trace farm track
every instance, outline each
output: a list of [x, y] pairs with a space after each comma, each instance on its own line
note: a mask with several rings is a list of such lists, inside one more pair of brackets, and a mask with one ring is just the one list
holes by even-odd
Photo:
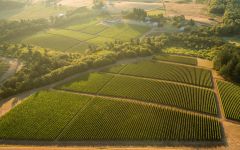
[[178, 107], [161, 104], [158, 104], [150, 102], [146, 102], [135, 99], [122, 97], [114, 96], [112, 96], [100, 94], [97, 93], [97, 94], [81, 92], [77, 92], [68, 90], [58, 89], [50, 89], [53, 90], [60, 91], [69, 93], [76, 94], [84, 96], [97, 97], [103, 98], [110, 99], [117, 101], [124, 102], [128, 102], [134, 104], [142, 105], [146, 106], [150, 106], [160, 108], [167, 109], [169, 110], [181, 112], [194, 115], [207, 117], [213, 119], [220, 120], [219, 118], [211, 114], [209, 114], [201, 112], [193, 111]]
[[203, 89], [207, 90], [214, 91], [213, 89], [209, 88], [196, 85], [186, 83], [173, 81], [160, 79], [156, 78], [145, 77], [141, 76], [131, 75], [119, 73], [112, 73], [106, 72], [106, 74], [114, 75], [118, 76], [133, 78], [148, 80], [153, 81], [161, 82], [173, 84], [186, 86], [191, 87]]

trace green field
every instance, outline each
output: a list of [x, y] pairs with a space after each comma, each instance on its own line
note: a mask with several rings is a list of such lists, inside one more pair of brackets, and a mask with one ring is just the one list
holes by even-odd
[[181, 56], [165, 55], [155, 55], [153, 59], [155, 60], [166, 61], [178, 63], [180, 63], [184, 64], [197, 66], [197, 62], [198, 63], [196, 58], [187, 57]]
[[98, 98], [94, 98], [94, 100], [85, 110], [81, 112], [71, 125], [67, 128], [60, 138], [60, 140], [69, 141], [73, 140], [75, 141], [79, 140], [90, 141], [104, 141], [102, 140], [109, 141], [146, 141], [150, 140], [155, 141], [199, 141], [212, 140], [216, 141], [221, 139], [221, 132], [220, 123], [213, 119], [206, 118], [163, 109], [153, 107], [146, 105], [140, 105], [122, 101], [116, 101], [109, 99]]
[[208, 118], [191, 114], [159, 108], [148, 105], [135, 104], [130, 102], [124, 101], [117, 99], [105, 99], [97, 97], [93, 98], [69, 93], [53, 91], [45, 91], [36, 94], [30, 97], [25, 101], [19, 105], [6, 115], [0, 119], [0, 140], [47, 140], [52, 141], [56, 140], [73, 141], [101, 141], [105, 140], [116, 141], [190, 141], [218, 141], [222, 139], [220, 122], [212, 118]]
[[79, 110], [85, 107], [91, 98], [82, 96], [68, 94], [60, 92], [50, 92], [46, 91], [44, 92], [38, 93], [30, 97], [25, 101], [14, 109], [8, 113], [4, 116], [0, 118], [0, 139], [10, 139], [14, 140], [18, 139], [25, 140], [53, 140], [57, 137], [59, 133], [64, 127], [74, 116]]
[[209, 90], [181, 85], [142, 79], [140, 79], [129, 77], [117, 76], [113, 77], [106, 74], [97, 75], [99, 74], [94, 74], [87, 77], [89, 78], [80, 79], [67, 84], [60, 87], [62, 89], [73, 91], [85, 92], [90, 93], [97, 93], [101, 95], [106, 95], [134, 99], [146, 102], [150, 102], [160, 104], [168, 105], [182, 108], [192, 110], [213, 114], [217, 114], [214, 92]]
[[46, 48], [50, 48], [56, 50], [64, 51], [64, 50], [68, 49], [74, 45], [80, 44], [81, 42], [75, 39], [70, 38], [62, 36], [55, 35], [46, 33], [38, 33], [32, 36], [28, 37], [21, 42], [25, 43], [32, 44]]
[[31, 44], [37, 45], [46, 48], [50, 48], [56, 50], [66, 51], [73, 52], [83, 52], [90, 47], [88, 46], [93, 45], [101, 47], [105, 45], [105, 43], [114, 42], [112, 41], [118, 40], [127, 41], [133, 38], [136, 38], [140, 36], [144, 33], [150, 29], [147, 27], [134, 25], [124, 24], [110, 25], [106, 25], [100, 24], [100, 20], [92, 20], [86, 22], [80, 23], [73, 25], [60, 29], [50, 29], [25, 38], [21, 40], [21, 42]]
[[224, 111], [227, 118], [236, 120], [240, 121], [240, 86], [229, 82], [222, 81], [218, 81], [217, 83], [223, 105]]
[[120, 74], [124, 74], [128, 75], [139, 76], [150, 78], [154, 78], [159, 79], [173, 81], [178, 82], [191, 84], [211, 88], [212, 86], [211, 71], [203, 69], [185, 66], [172, 64], [165, 63], [161, 62], [149, 61], [145, 61], [133, 64], [128, 64], [124, 69], [120, 71]]
[[98, 73], [91, 73], [93, 74], [88, 74], [84, 75], [79, 79], [78, 80], [65, 85], [61, 86], [61, 89], [64, 89], [74, 91], [79, 91], [79, 88], [81, 92], [92, 93], [96, 93], [108, 82], [113, 78], [113, 75], [110, 75]]

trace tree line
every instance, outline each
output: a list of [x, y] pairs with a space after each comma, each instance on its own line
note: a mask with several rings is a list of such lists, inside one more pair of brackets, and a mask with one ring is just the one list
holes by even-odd
[[195, 33], [175, 33], [173, 34], [167, 34], [159, 36], [147, 37], [140, 41], [139, 39], [133, 39], [127, 42], [117, 41], [111, 42], [113, 43], [108, 43], [104, 49], [110, 51], [110, 53], [103, 53], [89, 52], [88, 54], [68, 53], [57, 52], [42, 48], [29, 45], [21, 44], [4, 44], [0, 45], [1, 55], [7, 57], [14, 57], [19, 59], [24, 65], [24, 67], [12, 77], [5, 81], [1, 88], [0, 97], [6, 97], [28, 90], [52, 83], [61, 80], [74, 74], [79, 73], [95, 68], [112, 64], [119, 60], [129, 58], [139, 57], [144, 56], [149, 56], [155, 53], [158, 53], [162, 51], [162, 49], [169, 47], [184, 47], [193, 49], [199, 51], [216, 47], [220, 47], [226, 44], [219, 39], [215, 38], [206, 37], [202, 37]]

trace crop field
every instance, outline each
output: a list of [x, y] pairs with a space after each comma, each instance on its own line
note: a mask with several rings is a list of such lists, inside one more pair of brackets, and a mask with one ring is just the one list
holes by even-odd
[[60, 92], [53, 92], [43, 91], [45, 92], [38, 93], [30, 97], [25, 101], [14, 109], [8, 113], [4, 116], [0, 118], [0, 139], [25, 140], [54, 140], [59, 133], [64, 127], [80, 109], [84, 107], [90, 99], [89, 97], [80, 96], [76, 95], [68, 94]]
[[235, 84], [219, 80], [217, 83], [223, 105], [224, 111], [227, 118], [236, 120], [240, 121], [240, 90], [240, 86]]
[[141, 62], [133, 64], [128, 64], [124, 69], [120, 71], [120, 74], [124, 74], [129, 75], [146, 77], [172, 81], [178, 82], [191, 84], [210, 88], [212, 87], [211, 72], [208, 70], [197, 68], [179, 65], [165, 63], [161, 62], [149, 61], [143, 61], [145, 62]]
[[94, 73], [90, 74], [87, 74], [83, 76], [79, 79], [78, 80], [62, 86], [59, 88], [73, 91], [79, 91], [89, 93], [96, 93], [108, 82], [113, 78], [113, 75], [98, 73]]
[[32, 44], [47, 48], [51, 48], [51, 49], [64, 51], [75, 52], [83, 52], [91, 45], [99, 46], [100, 47], [105, 45], [105, 43], [112, 42], [115, 40], [127, 41], [133, 38], [138, 37], [149, 30], [149, 27], [135, 25], [131, 25], [122, 23], [123, 24], [109, 25], [104, 25], [99, 23], [99, 20], [93, 20], [86, 22], [72, 25], [62, 29], [51, 29], [47, 31], [38, 33], [34, 35], [27, 37], [22, 40], [23, 43]]
[[222, 139], [220, 122], [210, 117], [205, 117], [167, 109], [159, 108], [147, 105], [136, 104], [119, 99], [115, 99], [95, 97], [96, 98], [63, 92], [53, 91], [43, 91], [32, 96], [19, 105], [6, 115], [0, 119], [0, 140], [45, 140], [52, 141], [56, 140], [73, 141], [101, 141], [105, 140], [118, 141], [124, 141], [128, 140], [133, 141], [146, 141], [150, 140], [155, 141], [218, 141]]
[[101, 95], [105, 95], [117, 97], [127, 98], [134, 99], [142, 101], [173, 106], [191, 110], [213, 114], [217, 114], [216, 104], [215, 96], [213, 91], [204, 89], [175, 84], [155, 81], [135, 78], [122, 76], [117, 76], [113, 77], [108, 74], [92, 74], [89, 78], [79, 79], [78, 81], [74, 81], [66, 85], [61, 86], [60, 88], [69, 91], [74, 91], [90, 93], [97, 93]]
[[155, 55], [153, 59], [155, 60], [166, 61], [180, 63], [184, 64], [197, 66], [197, 62], [198, 63], [196, 58], [187, 57], [181, 56], [165, 55]]
[[69, 125], [59, 139], [66, 141], [79, 141], [87, 141], [96, 140], [101, 141], [105, 140], [116, 141], [144, 141], [148, 140], [159, 141], [184, 141], [188, 140], [193, 141], [217, 141], [221, 139], [221, 130], [220, 125], [218, 121], [210, 118], [206, 118], [163, 109], [153, 107], [146, 105], [140, 105], [122, 101], [116, 101], [109, 99], [98, 98], [96, 97], [88, 107], [81, 112], [70, 126]]

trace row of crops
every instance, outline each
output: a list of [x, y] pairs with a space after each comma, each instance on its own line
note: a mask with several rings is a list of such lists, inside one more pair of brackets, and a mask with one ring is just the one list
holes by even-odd
[[115, 76], [107, 74], [99, 73], [92, 73], [90, 74], [86, 74], [80, 77], [79, 79], [64, 85], [60, 86], [61, 89], [69, 90], [74, 91], [78, 91], [88, 93], [98, 93], [99, 90]]
[[197, 62], [198, 63], [196, 58], [187, 57], [181, 56], [165, 55], [155, 55], [153, 58], [153, 59], [163, 61], [167, 61], [171, 62], [180, 63], [184, 64], [197, 66]]
[[31, 96], [4, 116], [0, 118], [0, 139], [5, 139], [18, 140], [16, 139], [27, 140], [29, 139], [34, 140], [54, 140], [59, 134], [59, 133], [64, 127], [75, 115], [75, 114], [89, 102], [91, 98], [89, 97], [80, 96], [61, 92], [56, 92], [44, 91]]
[[120, 74], [124, 74], [129, 75], [146, 77], [172, 81], [178, 82], [191, 84], [210, 88], [212, 87], [212, 84], [211, 71], [203, 69], [178, 65], [152, 61], [144, 61], [138, 63], [132, 64], [128, 64], [124, 69], [120, 71]]
[[6, 115], [0, 119], [0, 139], [5, 140], [13, 139], [18, 140], [52, 140], [75, 141], [101, 141], [105, 140], [116, 141], [150, 141], [148, 140], [157, 141], [218, 141], [222, 139], [221, 126], [219, 121], [212, 118], [206, 117], [165, 109], [155, 107], [147, 105], [134, 104], [129, 102], [116, 100], [117, 99], [108, 99], [96, 97], [94, 98], [64, 92], [50, 91], [46, 91], [33, 95]]
[[[215, 95], [213, 91], [205, 89], [188, 86], [156, 81], [150, 80], [141, 79], [133, 77], [120, 76], [116, 75], [114, 78], [108, 74], [97, 74], [90, 76], [87, 81], [81, 79], [60, 87], [62, 89], [81, 92], [96, 93], [97, 90], [99, 95], [108, 95], [110, 96], [134, 99], [142, 101], [168, 105], [196, 111], [208, 113], [213, 114], [217, 114], [217, 111]], [[95, 87], [99, 87], [96, 89], [95, 91]]]
[[223, 81], [217, 81], [218, 87], [220, 94], [223, 105], [224, 111], [227, 118], [236, 120], [240, 121], [240, 86], [235, 84]]

